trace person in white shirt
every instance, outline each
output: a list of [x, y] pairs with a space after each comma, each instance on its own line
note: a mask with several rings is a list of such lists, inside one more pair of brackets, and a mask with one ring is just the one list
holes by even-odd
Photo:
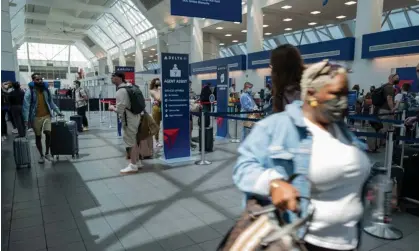
[[75, 102], [77, 113], [78, 115], [82, 117], [83, 128], [83, 132], [88, 130], [88, 120], [86, 114], [88, 106], [89, 99], [87, 93], [85, 89], [81, 87], [81, 82], [77, 80], [75, 82], [74, 80], [75, 88], [76, 88], [74, 92], [75, 98]]
[[402, 85], [402, 87], [401, 92], [396, 95], [394, 99], [395, 103], [395, 105], [393, 111], [402, 111], [408, 105], [404, 103], [407, 102], [410, 97], [408, 97], [410, 88], [410, 84], [406, 83]]

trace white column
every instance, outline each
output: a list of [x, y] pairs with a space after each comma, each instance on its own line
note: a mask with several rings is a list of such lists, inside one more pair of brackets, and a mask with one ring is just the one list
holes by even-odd
[[1, 1], [1, 14], [2, 18], [1, 25], [1, 68], [2, 76], [8, 79], [2, 79], [2, 81], [9, 81], [7, 80], [15, 81], [17, 77], [16, 75], [15, 60], [16, 60], [14, 54], [12, 38], [11, 29], [10, 17], [9, 6], [9, 1]]
[[190, 54], [191, 50], [191, 37], [192, 30], [189, 25], [185, 27], [183, 27], [179, 28], [172, 32], [167, 35], [167, 49], [169, 53], [179, 53]]
[[26, 42], [27, 56], [28, 66], [28, 70], [31, 75], [33, 73], [31, 67], [30, 52], [29, 48], [29, 44], [30, 43]]
[[126, 61], [123, 48], [121, 47], [119, 47], [119, 66], [126, 66]]
[[197, 18], [193, 18], [193, 20], [191, 26], [191, 35], [190, 44], [191, 42], [190, 51], [190, 63], [199, 62], [203, 61], [204, 41], [203, 36], [203, 32], [199, 24], [199, 22]]
[[168, 48], [167, 44], [164, 39], [164, 38], [159, 36], [158, 38], [157, 36], [157, 48], [158, 60], [158, 64], [161, 65], [161, 53], [165, 53], [168, 52]]
[[351, 85], [359, 84], [362, 89], [368, 89], [372, 85], [376, 86], [387, 81], [387, 78], [390, 73], [391, 69], [380, 69], [380, 65], [372, 60], [361, 59], [362, 51], [362, 36], [366, 34], [378, 32], [381, 30], [381, 24], [383, 9], [383, 0], [359, 0], [357, 4], [357, 11], [355, 31], [355, 36], [356, 40], [355, 47], [355, 56], [352, 68], [353, 72], [350, 75]]
[[248, 0], [247, 3], [248, 12], [247, 13], [247, 49], [248, 53], [257, 52], [263, 50], [263, 18], [262, 5], [261, 0]]
[[203, 45], [204, 43], [203, 50], [203, 61], [219, 58], [219, 47], [220, 42], [216, 37], [208, 33], [204, 33], [203, 38]]
[[68, 67], [67, 78], [69, 81], [73, 81], [73, 79], [70, 79], [71, 73], [70, 69], [71, 65], [70, 63], [71, 61], [71, 47], [69, 44], [68, 49]]
[[144, 69], [144, 63], [143, 58], [142, 45], [139, 39], [136, 42], [135, 60], [135, 72], [143, 71]]
[[108, 53], [107, 58], [107, 63], [109, 71], [110, 72], [112, 73], [112, 71], [113, 73], [115, 69], [114, 68], [112, 57], [110, 54], [111, 53]]
[[106, 69], [106, 65], [107, 63], [105, 58], [102, 58], [98, 60], [98, 74], [102, 76], [103, 75], [105, 75]]

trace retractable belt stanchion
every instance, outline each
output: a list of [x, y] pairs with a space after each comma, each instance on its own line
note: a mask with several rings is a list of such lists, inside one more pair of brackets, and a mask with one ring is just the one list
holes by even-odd
[[112, 113], [109, 109], [109, 108], [111, 105], [110, 101], [108, 104], [109, 118], [109, 128], [110, 128], [114, 127], [112, 125]]
[[235, 121], [234, 138], [229, 142], [234, 143], [240, 143], [240, 140], [238, 136], [238, 120], [236, 119]]
[[89, 100], [87, 100], [87, 103], [88, 115], [89, 120], [91, 118], [90, 113], [90, 104]]
[[391, 224], [391, 206], [393, 183], [391, 179], [392, 158], [393, 150], [393, 139], [394, 129], [391, 129], [387, 132], [386, 147], [385, 151], [386, 155], [384, 166], [382, 169], [378, 169], [378, 171], [382, 171], [386, 174], [377, 175], [370, 185], [374, 188], [375, 194], [375, 202], [376, 208], [373, 210], [371, 222], [364, 227], [365, 232], [375, 237], [387, 240], [397, 240], [402, 238], [403, 236], [402, 232]]
[[200, 124], [201, 134], [201, 160], [195, 162], [196, 165], [209, 165], [213, 162], [211, 162], [205, 159], [205, 149], [206, 151], [205, 144], [205, 118], [204, 111], [201, 111], [201, 126]]

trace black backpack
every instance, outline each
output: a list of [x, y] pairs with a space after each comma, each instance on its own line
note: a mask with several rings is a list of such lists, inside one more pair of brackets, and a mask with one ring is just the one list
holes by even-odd
[[372, 104], [377, 107], [381, 107], [386, 101], [386, 98], [384, 96], [384, 89], [385, 85], [382, 86], [374, 90], [371, 95], [372, 100]]
[[128, 110], [134, 114], [139, 114], [144, 111], [146, 105], [145, 104], [145, 100], [143, 95], [141, 91], [138, 86], [130, 85], [128, 86], [119, 87], [126, 89], [130, 100], [131, 105], [131, 109], [126, 109]]

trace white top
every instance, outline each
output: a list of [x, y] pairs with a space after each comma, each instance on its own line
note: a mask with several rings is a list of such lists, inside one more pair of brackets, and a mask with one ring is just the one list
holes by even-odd
[[[371, 164], [366, 153], [349, 143], [337, 126], [334, 125], [330, 132], [324, 130], [315, 125], [307, 119], [303, 118], [306, 124], [313, 137], [313, 141], [311, 158], [309, 170], [309, 178], [313, 184], [311, 193], [312, 202], [315, 208], [315, 212], [314, 217], [305, 240], [313, 245], [329, 249], [342, 250], [350, 250], [356, 248], [358, 241], [358, 232], [356, 224], [362, 217], [363, 211], [361, 193], [361, 188], [369, 175]], [[284, 177], [273, 169], [268, 169], [259, 177], [253, 189], [253, 192], [264, 195], [269, 195], [269, 184], [271, 180]], [[335, 138], [331, 133], [336, 134]]]
[[395, 102], [401, 102], [403, 98], [403, 95], [408, 93], [404, 91], [402, 91], [402, 92], [397, 94], [395, 97]]

